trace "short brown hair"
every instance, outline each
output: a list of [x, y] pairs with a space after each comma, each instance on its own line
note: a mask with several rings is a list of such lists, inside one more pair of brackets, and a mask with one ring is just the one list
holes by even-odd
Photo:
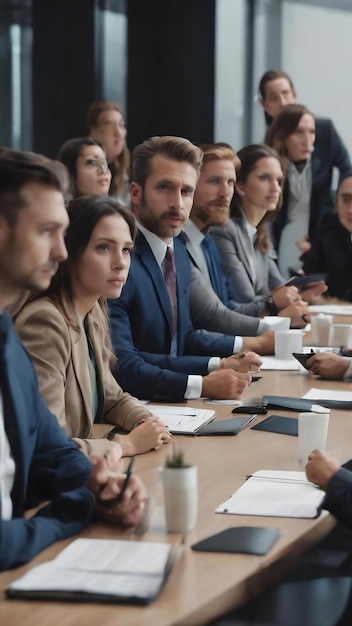
[[140, 144], [134, 149], [132, 157], [132, 180], [144, 188], [145, 183], [151, 172], [151, 159], [158, 154], [173, 160], [180, 161], [186, 161], [193, 167], [198, 175], [201, 167], [203, 154], [201, 150], [187, 139], [181, 137], [167, 136], [154, 136]]
[[295, 89], [292, 80], [289, 75], [285, 72], [280, 70], [271, 69], [264, 73], [259, 83], [258, 89], [261, 100], [264, 100], [266, 96], [265, 90], [267, 83], [277, 79], [282, 78], [286, 79], [289, 83], [292, 90], [295, 94]]
[[209, 144], [203, 144], [199, 146], [203, 153], [203, 165], [208, 162], [216, 160], [228, 160], [233, 162], [236, 172], [241, 168], [241, 162], [238, 156], [233, 150], [230, 145], [222, 142], [217, 143]]
[[69, 181], [66, 167], [61, 163], [52, 160], [42, 155], [31, 152], [27, 152], [8, 148], [0, 148], [0, 212], [11, 226], [15, 224], [19, 210], [26, 206], [26, 201], [21, 192], [25, 185], [32, 182], [36, 182], [46, 186], [51, 187], [63, 194], [66, 193]]
[[275, 148], [281, 157], [287, 157], [287, 151], [285, 145], [286, 139], [296, 130], [303, 115], [308, 114], [314, 118], [313, 114], [306, 106], [299, 104], [287, 104], [282, 109], [278, 115], [273, 121], [267, 132], [265, 143], [274, 148]]

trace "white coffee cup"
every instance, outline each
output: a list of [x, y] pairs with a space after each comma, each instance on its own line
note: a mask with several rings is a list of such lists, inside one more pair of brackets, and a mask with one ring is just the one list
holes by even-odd
[[294, 358], [292, 355], [293, 352], [302, 352], [302, 331], [297, 329], [292, 330], [285, 330], [275, 331], [275, 358], [282, 360], [290, 360]]
[[348, 324], [334, 324], [332, 327], [330, 341], [329, 345], [335, 347], [352, 347], [352, 326]]
[[311, 344], [314, 346], [330, 346], [330, 339], [331, 329], [333, 321], [333, 315], [319, 314], [317, 315], [311, 315]]
[[291, 318], [287, 317], [275, 316], [265, 316], [264, 321], [271, 329], [275, 331], [278, 330], [289, 330], [291, 322]]
[[175, 533], [185, 533], [193, 530], [196, 524], [198, 496], [197, 479], [197, 466], [192, 466], [177, 468], [163, 467], [161, 472], [163, 486], [166, 524], [168, 532]]
[[298, 421], [298, 433], [300, 460], [304, 465], [307, 463], [308, 455], [315, 449], [325, 450], [327, 438], [329, 419], [329, 411], [327, 408], [325, 413], [305, 412], [299, 414]]

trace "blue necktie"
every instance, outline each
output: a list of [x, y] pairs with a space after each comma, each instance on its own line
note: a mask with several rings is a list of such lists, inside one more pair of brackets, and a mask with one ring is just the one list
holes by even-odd
[[218, 263], [218, 251], [214, 242], [210, 235], [206, 234], [201, 243], [205, 259], [207, 264], [210, 281], [214, 290], [222, 302], [226, 305], [228, 300], [225, 279], [222, 275]]
[[176, 335], [177, 327], [177, 291], [176, 274], [176, 270], [174, 260], [174, 254], [172, 249], [168, 245], [164, 261], [164, 277], [170, 301], [172, 312], [173, 325], [172, 328], [172, 336]]

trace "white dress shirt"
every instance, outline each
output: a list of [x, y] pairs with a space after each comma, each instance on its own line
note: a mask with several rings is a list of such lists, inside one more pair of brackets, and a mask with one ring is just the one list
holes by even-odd
[[3, 408], [3, 403], [1, 391], [0, 392], [0, 490], [1, 512], [1, 519], [8, 520], [12, 518], [12, 509], [13, 511], [11, 496], [11, 491], [14, 483], [15, 467], [15, 463], [11, 453], [11, 449], [9, 443], [5, 430]]
[[[166, 253], [167, 247], [173, 248], [173, 238], [171, 238], [169, 244], [167, 244], [161, 240], [158, 236], [144, 228], [141, 224], [137, 222], [138, 230], [144, 235], [163, 274], [163, 266]], [[201, 397], [202, 389], [202, 376], [198, 375], [188, 375], [187, 387], [184, 395], [185, 399], [197, 399]], [[208, 371], [209, 373], [215, 370], [219, 369], [221, 359], [218, 357], [210, 357], [208, 364]], [[173, 350], [174, 342], [177, 346], [177, 332], [173, 339], [170, 354], [178, 355]]]

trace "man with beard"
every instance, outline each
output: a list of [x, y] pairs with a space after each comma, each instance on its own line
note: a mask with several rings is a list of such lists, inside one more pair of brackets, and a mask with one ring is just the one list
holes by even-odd
[[133, 210], [139, 228], [128, 279], [119, 299], [109, 301], [113, 347], [118, 358], [115, 375], [120, 385], [126, 390], [141, 398], [163, 401], [177, 401], [205, 396], [216, 398], [238, 398], [251, 380], [247, 370], [256, 368], [262, 363], [256, 354], [249, 352], [241, 359], [231, 355], [242, 347], [241, 337], [202, 335], [195, 331], [190, 321], [188, 296], [190, 273], [190, 263], [185, 246], [177, 237], [189, 216], [202, 159], [202, 151], [182, 137], [153, 137], [135, 148], [133, 155], [133, 172], [130, 190]]
[[[230, 204], [234, 194], [237, 177], [236, 170], [240, 168], [240, 159], [227, 144], [209, 144], [201, 146], [204, 154], [203, 164], [194, 197], [193, 205], [189, 221], [184, 225], [183, 235], [193, 265], [190, 295], [191, 319], [199, 327], [218, 332], [227, 332], [228, 322], [220, 308], [216, 310], [204, 307], [202, 297], [204, 289], [194, 272], [201, 273], [214, 292], [213, 298], [217, 296], [226, 307], [232, 311], [233, 315], [238, 311], [246, 316], [237, 314], [239, 318], [247, 318], [247, 315], [256, 315], [250, 302], [241, 302], [229, 277], [225, 275], [219, 251], [208, 231], [214, 226], [223, 227], [229, 220]], [[278, 309], [274, 300], [266, 303], [267, 313], [278, 313], [282, 316], [291, 317], [291, 322], [296, 326], [306, 326], [301, 314], [309, 314], [295, 287], [282, 287], [279, 291], [286, 290], [296, 293], [287, 294], [285, 305]], [[269, 337], [267, 332], [253, 340], [250, 348], [262, 354], [269, 353]], [[262, 329], [259, 324], [259, 334]]]
[[[104, 458], [94, 458], [94, 466], [67, 436], [39, 394], [37, 378], [30, 358], [16, 335], [6, 309], [18, 298], [22, 290], [43, 290], [47, 288], [60, 263], [67, 257], [64, 236], [68, 223], [63, 194], [67, 185], [67, 173], [63, 165], [36, 154], [4, 148], [0, 150], [0, 571], [25, 563], [53, 542], [78, 533], [92, 518], [95, 509], [100, 517], [126, 525], [134, 525], [142, 517], [145, 491], [137, 477], [133, 477], [124, 491], [125, 475], [110, 471]], [[26, 519], [24, 515], [26, 508], [46, 502], [34, 516]], [[123, 491], [123, 496], [120, 503], [107, 507], [105, 500], [112, 500]]]

